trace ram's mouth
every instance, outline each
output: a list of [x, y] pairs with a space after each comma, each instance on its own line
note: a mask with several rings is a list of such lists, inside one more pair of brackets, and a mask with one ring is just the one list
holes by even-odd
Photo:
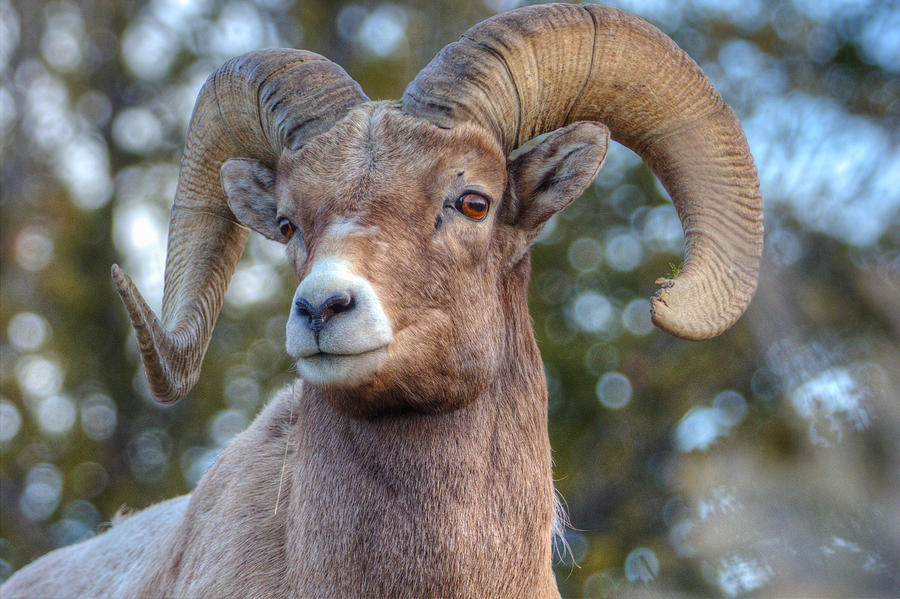
[[388, 355], [388, 344], [372, 349], [357, 353], [339, 353], [317, 352], [297, 359], [297, 369], [301, 377], [312, 384], [342, 387], [357, 385], [366, 381], [382, 366]]
[[321, 350], [305, 355], [299, 357], [300, 360], [308, 360], [320, 358], [333, 358], [354, 357], [363, 356], [387, 349], [388, 344], [386, 344], [375, 348], [356, 352], [337, 352], [321, 351]]

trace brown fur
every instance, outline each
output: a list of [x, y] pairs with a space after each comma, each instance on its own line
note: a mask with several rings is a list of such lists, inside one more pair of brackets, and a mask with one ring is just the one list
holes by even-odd
[[[447, 131], [401, 113], [394, 103], [371, 103], [356, 109], [330, 131], [296, 152], [283, 155], [276, 174], [277, 213], [289, 217], [299, 229], [286, 248], [301, 281], [318, 257], [339, 254], [374, 286], [395, 331], [386, 362], [370, 379], [350, 387], [304, 385], [300, 380], [277, 396], [244, 434], [239, 435], [199, 483], [188, 504], [172, 502], [170, 521], [154, 530], [136, 532], [139, 513], [88, 543], [55, 552], [11, 578], [3, 597], [67, 594], [66, 577], [83, 572], [79, 559], [88, 546], [110, 548], [113, 540], [127, 545], [138, 568], [111, 584], [79, 587], [79, 594], [130, 597], [386, 597], [405, 598], [558, 597], [552, 566], [553, 490], [544, 374], [526, 303], [529, 270], [528, 245], [548, 216], [576, 197], [595, 175], [605, 152], [608, 132], [597, 124], [580, 123], [551, 137], [515, 162], [509, 182], [507, 161], [496, 142], [480, 128], [463, 126]], [[454, 198], [473, 186], [492, 201], [484, 221], [471, 221], [452, 208]]]

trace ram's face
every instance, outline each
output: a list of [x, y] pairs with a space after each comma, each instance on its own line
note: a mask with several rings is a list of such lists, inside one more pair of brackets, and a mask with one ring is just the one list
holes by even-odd
[[[391, 104], [369, 104], [352, 112], [332, 129], [294, 153], [283, 154], [275, 176], [258, 162], [230, 160], [223, 169], [223, 182], [233, 211], [242, 221], [271, 238], [283, 241], [300, 281], [290, 305], [286, 346], [304, 380], [320, 388], [343, 411], [363, 416], [395, 410], [441, 411], [458, 407], [483, 392], [497, 377], [504, 344], [505, 287], [510, 273], [524, 256], [529, 242], [549, 213], [529, 225], [521, 199], [508, 183], [509, 173], [523, 180], [522, 168], [510, 170], [497, 142], [473, 126], [445, 130], [405, 115]], [[603, 156], [590, 165], [589, 182]]]
[[[177, 401], [193, 387], [231, 276], [246, 241], [246, 232], [233, 219], [287, 244], [301, 281], [292, 305], [287, 344], [306, 380], [326, 394], [378, 398], [358, 401], [383, 409], [446, 409], [460, 403], [447, 398], [469, 384], [466, 400], [474, 398], [503, 363], [512, 367], [528, 342], [504, 309], [524, 316], [524, 286], [509, 288], [510, 272], [527, 279], [527, 247], [548, 217], [577, 197], [598, 171], [611, 132], [640, 155], [670, 193], [686, 232], [685, 265], [679, 278], [664, 281], [651, 304], [654, 324], [675, 336], [697, 340], [721, 334], [743, 314], [756, 288], [763, 236], [762, 206], [755, 168], [738, 121], [697, 65], [660, 31], [632, 15], [605, 6], [556, 4], [514, 10], [483, 22], [446, 47], [414, 78], [398, 102], [371, 102], [342, 68], [321, 56], [304, 50], [271, 49], [251, 52], [227, 61], [203, 84], [191, 119], [171, 221], [162, 319], [152, 312], [121, 268], [113, 267], [112, 275], [132, 321], [153, 395], [161, 402]], [[529, 137], [551, 133], [543, 142], [506, 164], [506, 156]], [[510, 339], [497, 324], [509, 324], [518, 337]], [[439, 390], [444, 381], [456, 382], [453, 390]], [[502, 356], [505, 344], [519, 347]], [[425, 380], [429, 391], [412, 388]], [[604, 125], [573, 119], [602, 119]]]

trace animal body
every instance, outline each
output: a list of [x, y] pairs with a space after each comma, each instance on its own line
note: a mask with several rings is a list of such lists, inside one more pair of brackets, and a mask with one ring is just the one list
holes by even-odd
[[[282, 243], [300, 281], [290, 305], [285, 344], [300, 374], [224, 452], [190, 495], [150, 507], [86, 542], [56, 550], [13, 575], [0, 594], [6, 597], [559, 597], [551, 565], [554, 504], [545, 379], [526, 303], [530, 245], [548, 219], [578, 197], [600, 169], [611, 136], [639, 153], [669, 190], [686, 232], [685, 264], [677, 279], [664, 280], [653, 302], [653, 322], [670, 333], [693, 340], [717, 335], [736, 322], [754, 293], [762, 244], [762, 211], [755, 169], [737, 119], [692, 60], [652, 25], [618, 10], [595, 5], [551, 4], [520, 9], [486, 20], [447, 47], [413, 80], [400, 101], [371, 102], [341, 68], [318, 55], [298, 50], [265, 50], [231, 59], [207, 80], [194, 109], [171, 220], [162, 319], [153, 314], [123, 271], [113, 266], [113, 279], [131, 317], [153, 393], [160, 402], [177, 401], [193, 387], [228, 283], [250, 229]], [[521, 143], [552, 130], [548, 137], [511, 161], [508, 156]]]

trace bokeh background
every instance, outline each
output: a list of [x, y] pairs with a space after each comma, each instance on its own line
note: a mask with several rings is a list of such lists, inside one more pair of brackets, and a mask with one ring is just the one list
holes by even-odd
[[[652, 329], [647, 312], [654, 279], [678, 268], [683, 240], [677, 217], [662, 188], [634, 154], [615, 144], [598, 179], [582, 198], [551, 222], [535, 249], [531, 304], [550, 385], [550, 430], [558, 485], [572, 520], [556, 569], [564, 597], [900, 596], [900, 83], [900, 4], [891, 0], [633, 0], [613, 3], [651, 21], [675, 39], [703, 68], [741, 118], [760, 172], [768, 235], [758, 296], [737, 326], [716, 340], [690, 344]], [[165, 234], [186, 127], [196, 93], [207, 75], [226, 59], [252, 49], [276, 46], [303, 47], [323, 54], [343, 65], [373, 99], [396, 98], [437, 50], [483, 18], [524, 3], [516, 0], [349, 2], [333, 0], [63, 0], [0, 0], [0, 127], [2, 159], [0, 339], [0, 580], [47, 550], [91, 537], [123, 506], [138, 508], [190, 490], [224, 446], [294, 374], [283, 347], [288, 302], [296, 282], [277, 244], [253, 236], [234, 278], [196, 390], [176, 407], [161, 408], [150, 400], [126, 317], [108, 279], [111, 263], [123, 264], [156, 309], [161, 303]]]

